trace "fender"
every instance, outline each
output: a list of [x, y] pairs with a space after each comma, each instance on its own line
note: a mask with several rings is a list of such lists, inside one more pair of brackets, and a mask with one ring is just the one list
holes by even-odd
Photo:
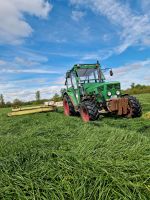
[[78, 102], [75, 95], [71, 92], [66, 92], [63, 94], [63, 98], [65, 95], [69, 96], [70, 99], [76, 111], [77, 109], [78, 111]]

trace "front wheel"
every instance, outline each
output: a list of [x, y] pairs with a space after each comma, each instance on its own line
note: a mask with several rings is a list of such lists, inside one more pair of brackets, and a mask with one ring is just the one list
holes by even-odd
[[90, 101], [85, 101], [81, 103], [80, 108], [80, 114], [83, 121], [85, 122], [97, 120], [99, 116], [98, 108], [96, 104], [94, 103], [96, 102]]
[[129, 96], [127, 97], [129, 102], [128, 101], [129, 107], [129, 108], [127, 116], [130, 117], [134, 118], [139, 117], [142, 115], [142, 108], [139, 102], [136, 98], [132, 96]]

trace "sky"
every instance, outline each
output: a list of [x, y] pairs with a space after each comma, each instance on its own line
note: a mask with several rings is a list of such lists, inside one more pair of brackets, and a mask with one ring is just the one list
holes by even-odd
[[41, 98], [50, 98], [64, 86], [65, 72], [71, 68], [74, 64], [83, 63], [96, 63], [97, 59], [101, 64], [102, 68], [108, 67], [113, 68], [114, 76], [110, 77], [106, 74], [107, 81], [120, 81], [123, 89], [130, 87], [131, 83], [150, 85], [150, 0], [31, 0], [0, 0], [0, 89], [0, 93], [4, 95], [5, 101], [12, 101], [16, 98], [26, 101], [35, 99], [35, 93], [38, 89], [41, 93]]

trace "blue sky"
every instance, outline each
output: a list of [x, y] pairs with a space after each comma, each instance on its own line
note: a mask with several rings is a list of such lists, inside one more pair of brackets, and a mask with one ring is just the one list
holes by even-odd
[[35, 98], [35, 91], [40, 90], [42, 98], [50, 98], [55, 92], [59, 92], [64, 83], [64, 77], [66, 70], [70, 69], [75, 63], [95, 63], [98, 59], [103, 67], [113, 67], [114, 75], [111, 79], [106, 73], [106, 78], [110, 81], [117, 80], [121, 82], [123, 88], [129, 87], [132, 82], [149, 85], [150, 81], [150, 0], [56, 0], [4, 0], [0, 0], [0, 70], [0, 93], [2, 93], [7, 101], [17, 98], [24, 100], [30, 100]]

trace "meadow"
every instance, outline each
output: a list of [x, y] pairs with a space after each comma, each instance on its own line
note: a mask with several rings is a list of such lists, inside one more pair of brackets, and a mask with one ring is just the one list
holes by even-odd
[[[61, 108], [58, 112], [48, 113], [43, 113], [9, 118], [6, 114], [11, 109], [0, 109], [0, 199], [5, 200], [62, 200], [96, 200], [100, 199], [105, 200], [145, 200], [150, 199], [150, 120], [142, 118], [130, 119], [101, 116], [98, 121], [87, 123], [83, 123], [80, 117], [65, 117]], [[150, 94], [137, 95], [142, 105], [144, 113], [150, 111]]]

